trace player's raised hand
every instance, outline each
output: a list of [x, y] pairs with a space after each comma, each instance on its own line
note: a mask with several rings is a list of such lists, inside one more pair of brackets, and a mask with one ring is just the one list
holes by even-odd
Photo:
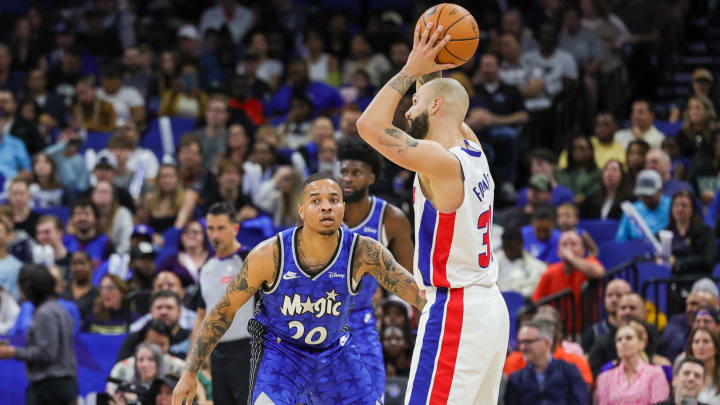
[[187, 399], [186, 404], [191, 404], [195, 396], [197, 388], [197, 374], [185, 371], [176, 385], [173, 391], [172, 401], [172, 405], [182, 405], [184, 399]]
[[451, 39], [450, 35], [446, 35], [442, 39], [438, 38], [445, 28], [441, 25], [437, 25], [430, 35], [433, 22], [428, 22], [421, 35], [420, 30], [420, 24], [416, 25], [414, 35], [413, 48], [403, 69], [405, 73], [415, 77], [422, 75], [447, 69], [454, 68], [455, 64], [440, 64], [436, 63], [436, 57], [438, 53]]

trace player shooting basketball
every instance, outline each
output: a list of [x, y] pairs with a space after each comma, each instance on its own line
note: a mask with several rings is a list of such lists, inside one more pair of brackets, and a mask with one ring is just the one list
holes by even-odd
[[[468, 404], [496, 404], [509, 335], [509, 319], [506, 305], [496, 284], [498, 269], [490, 248], [494, 186], [487, 160], [472, 131], [463, 123], [470, 101], [465, 90], [455, 79], [439, 78], [438, 72], [456, 65], [435, 63], [436, 57], [451, 39], [449, 35], [440, 38], [443, 26], [433, 27], [431, 21], [426, 27], [416, 26], [412, 51], [404, 68], [380, 90], [357, 123], [359, 135], [379, 152], [398, 165], [416, 172], [413, 190], [416, 238], [414, 264], [416, 282], [426, 290], [427, 305], [421, 316], [405, 402], [411, 404], [439, 403]], [[392, 125], [393, 115], [401, 99], [416, 80], [419, 87], [412, 100], [413, 104], [406, 114], [410, 126], [407, 134]]]

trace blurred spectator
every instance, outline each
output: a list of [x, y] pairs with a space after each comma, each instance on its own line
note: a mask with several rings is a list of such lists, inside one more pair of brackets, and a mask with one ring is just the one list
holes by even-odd
[[218, 0], [217, 5], [209, 8], [203, 13], [200, 19], [200, 30], [203, 36], [208, 29], [221, 29], [224, 25], [229, 29], [234, 43], [238, 44], [244, 36], [256, 23], [254, 12], [250, 9], [244, 7], [237, 4], [235, 0]]
[[254, 125], [259, 125], [263, 124], [265, 120], [262, 101], [251, 91], [248, 83], [248, 79], [247, 75], [233, 75], [230, 79], [230, 90], [231, 98], [229, 102], [230, 112], [230, 116], [232, 117], [244, 114]]
[[[254, 52], [245, 52], [240, 58], [237, 68], [241, 68], [246, 74], [242, 75], [246, 78], [248, 96], [258, 99], [265, 103], [269, 101], [273, 95], [273, 89], [265, 82], [257, 77], [256, 72], [259, 66], [259, 60], [258, 55]], [[266, 110], [264, 114], [268, 114]], [[263, 106], [265, 109], [267, 106]]]
[[73, 107], [73, 119], [82, 127], [89, 131], [111, 132], [115, 129], [117, 121], [115, 111], [112, 104], [96, 96], [94, 88], [94, 80], [91, 76], [84, 79], [79, 81], [78, 80], [75, 90], [77, 94], [76, 99], [77, 101]]
[[197, 195], [194, 191], [185, 189], [180, 180], [178, 169], [170, 164], [161, 164], [155, 184], [156, 190], [146, 195], [141, 211], [138, 215], [139, 222], [148, 224], [156, 233], [161, 234], [171, 227], [182, 228], [189, 219], [197, 199]]
[[3, 221], [0, 221], [0, 266], [3, 270], [0, 274], [0, 286], [11, 294], [15, 301], [20, 301], [20, 291], [18, 285], [18, 276], [23, 263], [10, 254], [8, 250], [9, 245], [13, 237], [12, 229], [8, 227], [7, 223]]
[[[720, 188], [720, 179], [718, 179], [718, 173], [720, 173], [720, 134], [713, 134], [710, 141], [703, 148], [702, 152], [697, 154], [693, 159], [688, 179], [689, 183], [698, 191], [702, 204], [706, 205], [710, 203], [717, 192]], [[708, 211], [714, 207], [708, 206]]]
[[500, 211], [495, 218], [495, 222], [506, 228], [520, 228], [529, 225], [531, 221], [531, 217], [536, 208], [541, 205], [551, 204], [552, 192], [552, 187], [548, 178], [545, 174], [539, 173], [531, 177], [527, 188], [522, 190], [521, 195], [524, 193], [527, 200], [525, 204], [507, 208]]
[[6, 246], [6, 251], [22, 262], [32, 262], [33, 258], [33, 250], [34, 242], [26, 232], [15, 232], [14, 213], [12, 208], [8, 205], [0, 206], [0, 220], [10, 232], [8, 236], [9, 240]]
[[[614, 134], [617, 129], [617, 124], [613, 115], [608, 112], [599, 112], [596, 116], [594, 129], [596, 135], [590, 138], [595, 162], [598, 168], [603, 168], [609, 160], [614, 159], [624, 164], [627, 150], [614, 140]], [[559, 169], [565, 169], [568, 164], [568, 150], [566, 149], [560, 154], [558, 165]]]
[[692, 186], [687, 182], [675, 179], [671, 177], [671, 160], [668, 154], [664, 151], [660, 149], [651, 149], [646, 155], [645, 168], [656, 171], [660, 176], [663, 182], [663, 195], [670, 197], [674, 196], [679, 191], [690, 191], [694, 193]]
[[628, 144], [626, 151], [626, 165], [628, 177], [628, 186], [633, 189], [638, 175], [645, 167], [645, 162], [646, 156], [651, 147], [646, 141], [639, 139], [635, 139]]
[[[676, 137], [666, 137], [661, 144], [661, 149], [666, 153], [667, 153], [671, 160], [671, 176], [676, 179], [681, 180], [688, 178], [688, 171], [691, 164], [690, 159], [684, 156], [681, 156], [678, 141]], [[709, 145], [713, 145], [713, 139], [711, 138]]]
[[[153, 282], [153, 294], [166, 290], [174, 292], [179, 297], [181, 302], [180, 311], [180, 316], [178, 320], [178, 324], [182, 328], [190, 330], [193, 326], [196, 319], [196, 315], [195, 311], [189, 309], [182, 303], [186, 296], [186, 292], [178, 275], [170, 271], [162, 270], [155, 274]], [[146, 314], [130, 325], [130, 332], [136, 332], [144, 328], [147, 323], [152, 320], [152, 313]]]
[[[660, 402], [655, 405], [680, 405], [684, 403], [694, 403], [691, 401], [697, 401], [700, 392], [703, 387], [705, 379], [705, 370], [704, 363], [695, 357], [687, 357], [681, 361], [674, 372], [674, 376], [672, 382], [673, 391], [667, 401]], [[701, 401], [698, 405], [702, 405]]]
[[515, 36], [511, 33], [505, 32], [498, 38], [499, 51], [502, 57], [502, 61], [499, 74], [500, 78], [505, 84], [517, 87], [524, 99], [536, 98], [544, 88], [544, 83], [542, 79], [542, 70], [538, 67], [530, 65], [523, 55], [523, 49]]
[[260, 187], [257, 193], [253, 197], [253, 201], [256, 206], [270, 215], [276, 228], [286, 228], [294, 225], [298, 219], [297, 204], [299, 200], [301, 191], [302, 175], [298, 170], [290, 166], [280, 166], [275, 172], [271, 179], [265, 181]]
[[161, 97], [167, 92], [171, 91], [174, 87], [180, 71], [180, 57], [177, 51], [173, 50], [165, 50], [160, 55], [160, 61], [158, 69], [154, 74], [150, 86], [150, 97]]
[[134, 14], [128, 11], [120, 9], [118, 0], [102, 0], [98, 2], [98, 8], [104, 13], [103, 26], [104, 28], [116, 33], [123, 48], [127, 48], [135, 44], [135, 30], [136, 18]]
[[206, 93], [200, 88], [199, 77], [199, 70], [194, 64], [188, 63], [184, 63], [180, 70], [180, 74], [176, 79], [172, 86], [163, 93], [159, 111], [159, 115], [174, 117], [184, 117], [196, 119], [201, 119], [206, 108], [208, 97]]
[[335, 138], [338, 139], [342, 137], [349, 137], [358, 136], [357, 127], [357, 122], [362, 112], [358, 109], [356, 105], [350, 104], [345, 107], [341, 113], [339, 127], [335, 134]]
[[586, 199], [580, 206], [581, 212], [581, 217], [586, 218], [612, 219], [619, 220], [621, 219], [623, 212], [620, 207], [621, 202], [628, 200], [632, 201], [634, 199], [629, 188], [627, 175], [624, 170], [621, 162], [615, 159], [610, 159], [606, 163], [601, 172], [601, 189], [599, 193]]
[[[152, 289], [152, 283], [156, 270], [155, 258], [158, 256], [151, 243], [145, 242], [141, 242], [130, 249], [130, 257], [129, 268], [132, 273], [132, 277], [128, 284], [130, 290], [148, 290]], [[137, 312], [145, 313], [148, 308], [140, 308]]]
[[143, 97], [137, 89], [123, 85], [123, 74], [121, 65], [113, 64], [105, 67], [101, 73], [101, 87], [97, 89], [97, 97], [112, 104], [114, 109], [116, 118], [115, 125], [119, 126], [126, 122], [132, 121], [136, 126], [140, 127], [144, 126], [146, 118], [145, 107], [145, 101]]
[[[308, 28], [304, 34], [305, 58], [308, 66], [309, 76], [309, 80], [317, 82], [323, 82], [333, 86], [338, 87], [341, 83], [339, 60], [334, 56], [327, 53], [325, 48], [326, 44], [325, 38], [323, 32], [316, 28]], [[406, 57], [401, 66], [406, 62]], [[409, 54], [409, 48], [407, 53]]]
[[494, 252], [496, 260], [498, 264], [498, 279], [497, 283], [501, 291], [517, 291], [527, 298], [531, 296], [547, 266], [546, 264], [532, 256], [530, 253], [523, 249], [523, 237], [521, 232], [517, 229], [505, 229], [502, 235], [502, 249]]
[[204, 113], [205, 126], [198, 129], [191, 133], [202, 141], [203, 161], [203, 165], [206, 171], [209, 171], [216, 167], [219, 156], [225, 153], [228, 132], [226, 127], [229, 116], [228, 111], [228, 101], [224, 96], [216, 95], [208, 99], [207, 108]]
[[588, 99], [591, 103], [590, 108], [594, 112], [597, 105], [597, 86], [595, 80], [595, 76], [600, 66], [600, 62], [603, 58], [603, 49], [602, 44], [595, 32], [582, 26], [580, 16], [579, 10], [573, 7], [569, 7], [564, 10], [563, 14], [562, 31], [560, 35], [558, 47], [566, 51], [571, 54], [583, 74], [583, 79]]
[[[204, 153], [201, 140], [192, 134], [186, 134], [181, 139], [177, 151], [177, 156], [178, 164], [175, 175], [179, 175], [179, 179], [181, 183], [186, 189], [198, 191], [202, 190], [208, 178], [208, 177], [203, 165], [203, 155]], [[177, 188], [171, 177], [167, 177], [168, 182], [166, 191]], [[160, 171], [157, 175], [160, 176]]]
[[[132, 185], [132, 180], [140, 174], [137, 173], [144, 173], [144, 183], [152, 185], [157, 175], [159, 166], [158, 159], [152, 150], [140, 146], [140, 134], [137, 127], [133, 121], [127, 121], [118, 127], [115, 131], [115, 137], [118, 136], [125, 138], [123, 142], [118, 144], [120, 151], [112, 149], [109, 141], [108, 148], [117, 158], [116, 174], [122, 174], [117, 170], [120, 166], [122, 162], [124, 167], [130, 174], [128, 183]], [[104, 151], [102, 151], [98, 154], [102, 156]], [[115, 181], [111, 181], [115, 184], [119, 186]]]
[[[633, 192], [634, 195], [639, 197], [640, 201], [633, 203], [640, 216], [645, 222], [652, 233], [655, 234], [666, 227], [669, 221], [671, 200], [662, 193], [662, 180], [659, 174], [653, 170], [645, 169], [639, 173]], [[625, 242], [631, 240], [639, 240], [645, 238], [639, 229], [630, 219], [627, 214], [623, 213], [615, 238], [615, 242]]]
[[516, 87], [502, 83], [499, 74], [499, 58], [493, 54], [486, 53], [481, 58], [480, 66], [473, 80], [475, 87], [475, 94], [470, 100], [470, 109], [466, 122], [478, 135], [482, 140], [491, 141], [494, 148], [503, 153], [503, 159], [499, 159], [500, 175], [498, 181], [506, 188], [510, 188], [514, 196], [514, 189], [512, 185], [516, 180], [516, 171], [518, 164], [518, 141], [521, 125], [528, 121], [528, 115], [524, 108], [522, 96]]
[[[81, 50], [77, 47], [68, 47], [67, 49], [63, 49], [59, 58], [59, 63], [52, 69], [48, 72], [48, 84], [51, 90], [57, 93], [63, 100], [66, 107], [72, 107], [76, 93], [76, 85], [84, 78], [83, 63], [83, 55]], [[94, 88], [94, 83], [88, 85]]]
[[386, 372], [387, 376], [409, 376], [411, 361], [410, 337], [406, 331], [396, 326], [388, 326], [382, 329], [382, 342], [386, 368]]
[[[191, 24], [185, 24], [179, 28], [177, 32], [178, 49], [180, 59], [184, 65], [193, 65], [196, 69], [196, 76], [195, 80], [199, 88], [216, 88], [220, 86], [221, 73], [216, 54], [212, 52], [203, 52], [200, 34], [195, 26]], [[204, 106], [202, 107], [201, 114], [204, 110]]]
[[[530, 161], [530, 168], [531, 176], [530, 181], [536, 174], [543, 174], [549, 182], [552, 192], [552, 204], [556, 206], [566, 202], [574, 202], [574, 197], [572, 191], [561, 185], [557, 181], [555, 175], [557, 164], [557, 158], [554, 152], [547, 149], [541, 148], [531, 152], [529, 157]], [[528, 190], [526, 188], [520, 191], [516, 204], [522, 206], [528, 204]]]
[[201, 210], [206, 213], [214, 202], [225, 202], [232, 206], [237, 212], [237, 218], [238, 222], [257, 217], [258, 213], [256, 208], [252, 206], [252, 201], [251, 197], [243, 192], [243, 169], [241, 165], [230, 159], [224, 159], [220, 161], [217, 173], [217, 188], [209, 190], [209, 194], [204, 192], [204, 203]]
[[578, 226], [579, 222], [579, 209], [575, 204], [569, 203], [564, 203], [556, 208], [556, 216], [557, 228], [561, 231], [575, 230], [581, 236], [583, 243], [588, 255], [597, 257], [599, 252], [597, 244], [595, 242], [588, 232]]
[[13, 69], [13, 56], [11, 50], [6, 44], [0, 43], [0, 89], [6, 90], [16, 94], [20, 94], [25, 90], [26, 77], [26, 73]]
[[118, 199], [115, 187], [110, 183], [106, 181], [101, 181], [94, 187], [91, 198], [98, 210], [99, 216], [97, 221], [99, 229], [108, 236], [115, 247], [117, 253], [123, 254], [129, 251], [129, 243], [133, 228], [133, 220], [132, 213], [126, 208], [120, 205]]
[[32, 178], [29, 190], [33, 206], [37, 208], [43, 208], [63, 206], [69, 206], [70, 200], [70, 196], [62, 186], [58, 179], [58, 170], [56, 162], [45, 152], [40, 152], [34, 155], [32, 165]]
[[693, 329], [700, 327], [706, 328], [713, 332], [716, 335], [718, 335], [720, 331], [720, 318], [719, 313], [717, 309], [709, 306], [704, 307], [700, 307], [695, 313], [692, 325]]
[[72, 206], [68, 229], [70, 229], [71, 233], [63, 237], [63, 242], [70, 252], [83, 251], [87, 252], [93, 260], [93, 265], [97, 266], [102, 260], [106, 260], [114, 251], [114, 247], [108, 236], [98, 232], [98, 219], [99, 213], [98, 209], [93, 202], [89, 199], [82, 198], [75, 201]]
[[383, 328], [390, 326], [396, 326], [403, 330], [408, 330], [410, 327], [412, 309], [409, 305], [394, 295], [391, 295], [381, 301], [382, 315], [382, 319], [381, 323]]
[[81, 32], [77, 35], [77, 43], [83, 47], [85, 51], [97, 57], [102, 61], [108, 61], [116, 57], [121, 54], [123, 49], [116, 31], [112, 28], [105, 28], [104, 23], [104, 11], [94, 7], [89, 9], [84, 13], [85, 31]]
[[523, 25], [523, 17], [521, 13], [518, 9], [513, 8], [507, 11], [503, 16], [502, 25], [502, 29], [504, 33], [512, 35], [521, 46], [522, 51], [526, 52], [532, 50], [537, 49], [538, 45], [531, 31]]
[[58, 168], [58, 178], [62, 186], [66, 189], [72, 191], [85, 191], [89, 186], [89, 175], [84, 156], [79, 153], [82, 142], [78, 133], [74, 128], [68, 127], [61, 132], [57, 143], [47, 148], [44, 152], [52, 157]]
[[0, 286], [0, 334], [7, 335], [10, 330], [13, 326], [15, 322], [20, 309], [17, 303], [10, 293], [5, 288]]
[[[115, 173], [116, 175], [117, 160], [114, 154], [101, 152], [96, 161], [92, 171], [92, 176], [91, 183], [96, 185], [97, 184], [104, 181], [111, 182], [116, 179]], [[118, 203], [131, 211], [135, 209], [133, 198], [125, 187], [116, 187], [115, 189], [117, 196]], [[89, 189], [86, 194], [87, 197], [91, 197], [92, 189]]]
[[21, 140], [11, 135], [7, 131], [3, 129], [8, 121], [9, 117], [8, 118], [0, 108], [0, 174], [6, 179], [10, 179], [15, 177], [19, 171], [25, 170], [29, 171], [31, 163], [29, 155], [25, 145]]
[[632, 127], [619, 130], [615, 133], [615, 141], [619, 143], [622, 147], [627, 148], [632, 140], [640, 139], [645, 141], [653, 148], [660, 148], [665, 135], [657, 129], [654, 125], [655, 114], [649, 101], [640, 99], [633, 102], [632, 106], [632, 110], [630, 118]]
[[93, 309], [94, 303], [99, 295], [98, 289], [92, 285], [91, 280], [93, 270], [92, 261], [86, 252], [76, 252], [70, 256], [69, 270], [71, 277], [71, 282], [67, 284], [65, 290], [61, 295], [62, 298], [72, 301], [76, 303], [83, 319], [90, 315]]
[[666, 327], [663, 331], [662, 338], [665, 350], [663, 354], [672, 361], [684, 350], [684, 345], [687, 340], [696, 311], [701, 307], [711, 307], [717, 309], [720, 305], [718, 301], [718, 289], [716, 284], [708, 278], [704, 278], [695, 282], [692, 287], [690, 292], [685, 301], [685, 313], [676, 314], [671, 316]]
[[92, 310], [84, 319], [83, 326], [83, 330], [92, 333], [96, 333], [108, 335], [118, 335], [126, 333], [129, 323], [136, 319], [138, 315], [130, 311], [127, 296], [129, 289], [126, 283], [118, 277], [112, 274], [106, 274], [102, 278], [98, 288], [99, 292], [98, 298], [96, 299]]
[[[162, 350], [156, 344], [150, 343], [141, 343], [135, 348], [134, 355], [134, 374], [127, 381], [140, 385], [143, 389], [149, 389], [153, 381], [157, 378], [162, 378], [165, 373]], [[112, 384], [108, 384], [107, 391], [112, 394], [115, 394], [116, 387]]]
[[[256, 135], [256, 140], [252, 145], [252, 149], [248, 157], [249, 161], [260, 166], [262, 170], [262, 177], [263, 181], [267, 181], [279, 167], [282, 163], [290, 163], [278, 153], [278, 147], [274, 140], [269, 140], [261, 137], [264, 126], [263, 128], [262, 126]], [[276, 136], [276, 131], [274, 131]]]
[[717, 403], [720, 399], [720, 338], [712, 331], [703, 327], [693, 329], [690, 333], [685, 352], [686, 355], [694, 357], [703, 362], [705, 367], [705, 379], [698, 397], [698, 401], [710, 404]]
[[369, 105], [377, 90], [375, 86], [370, 83], [370, 78], [367, 72], [361, 69], [357, 69], [354, 73], [350, 81], [343, 86], [340, 90], [341, 96], [346, 104], [352, 103], [357, 104], [360, 109], [364, 110]]
[[59, 305], [55, 291], [55, 280], [44, 265], [23, 265], [19, 282], [24, 296], [36, 306], [36, 310], [29, 329], [25, 347], [17, 347], [5, 344], [0, 346], [0, 359], [14, 358], [26, 363], [28, 380], [30, 384], [26, 391], [26, 403], [31, 405], [50, 403], [68, 405], [74, 403], [78, 395], [77, 380], [77, 368], [72, 335], [73, 321], [63, 307]]
[[559, 261], [558, 250], [558, 244], [561, 234], [559, 230], [555, 228], [555, 209], [549, 204], [544, 204], [534, 207], [531, 217], [531, 225], [525, 226], [521, 229], [523, 240], [523, 249], [528, 252], [531, 256], [548, 264]]
[[[691, 97], [696, 96], [702, 96], [713, 101], [711, 94], [711, 89], [714, 79], [712, 73], [705, 68], [696, 68], [693, 72], [692, 76], [691, 93]], [[671, 110], [668, 119], [669, 122], [674, 123], [681, 119], [681, 114], [687, 110], [687, 100], [682, 100], [682, 101], [671, 106]]]
[[518, 333], [518, 345], [523, 357], [527, 363], [526, 367], [510, 375], [505, 395], [505, 405], [517, 405], [536, 402], [542, 399], [557, 404], [590, 404], [590, 398], [588, 387], [582, 378], [576, 366], [554, 357], [551, 351], [555, 334], [553, 323], [546, 321], [528, 321], [522, 325]]
[[698, 206], [694, 194], [687, 190], [680, 190], [672, 196], [670, 220], [667, 229], [673, 232], [671, 255], [668, 260], [673, 272], [677, 274], [691, 274], [701, 276], [710, 275], [718, 259], [717, 242], [712, 229], [704, 223], [696, 210]]
[[256, 191], [260, 184], [263, 175], [261, 166], [248, 160], [248, 156], [253, 142], [253, 138], [249, 137], [244, 127], [238, 123], [234, 123], [229, 126], [228, 141], [226, 147], [225, 157], [241, 165], [244, 171], [242, 184], [243, 186], [242, 192], [249, 195]]
[[381, 86], [380, 80], [385, 74], [391, 70], [391, 65], [388, 59], [381, 53], [374, 52], [370, 44], [366, 35], [361, 33], [356, 33], [351, 40], [351, 56], [345, 60], [342, 69], [342, 83], [349, 83], [357, 70], [364, 70], [369, 75], [371, 84], [375, 86]]
[[[50, 248], [52, 255], [53, 262], [64, 269], [68, 269], [71, 263], [71, 254], [65, 246], [63, 242], [63, 234], [64, 226], [60, 219], [54, 216], [42, 216], [38, 218], [36, 226], [36, 237], [37, 241], [40, 246]], [[34, 261], [39, 264], [38, 258]]]
[[661, 367], [649, 364], [643, 350], [643, 328], [635, 323], [619, 327], [615, 335], [616, 349], [621, 363], [615, 368], [599, 375], [596, 396], [597, 403], [601, 405], [621, 403], [626, 404], [649, 405], [666, 399], [669, 395], [669, 386]]
[[[271, 58], [269, 54], [269, 49], [267, 35], [263, 32], [259, 31], [252, 34], [250, 39], [249, 48], [246, 52], [255, 53], [257, 56], [257, 67], [254, 73], [256, 77], [269, 85], [271, 89], [277, 89], [280, 80], [283, 74], [283, 65], [279, 60]], [[236, 69], [235, 73], [242, 76], [246, 73], [243, 64], [239, 64]]]
[[38, 105], [32, 100], [28, 98], [21, 99], [18, 104], [10, 91], [0, 91], [0, 105], [3, 105], [7, 115], [10, 119], [5, 126], [11, 134], [22, 141], [26, 146], [30, 155], [33, 155], [47, 146], [47, 130], [39, 121], [40, 110]]
[[49, 128], [54, 127], [64, 127], [67, 123], [67, 117], [68, 111], [61, 97], [53, 91], [48, 91], [47, 87], [46, 72], [41, 69], [34, 69], [29, 72], [27, 81], [28, 95], [40, 108], [39, 119], [39, 123]]
[[290, 109], [286, 117], [281, 124], [277, 127], [282, 139], [282, 146], [295, 150], [305, 145], [311, 141], [310, 135], [310, 131], [312, 124], [312, 120], [313, 103], [307, 95], [299, 93], [291, 95]]
[[677, 140], [680, 147], [680, 153], [684, 156], [692, 158], [699, 152], [706, 155], [713, 153], [708, 153], [714, 145], [712, 145], [712, 135], [717, 132], [717, 117], [715, 109], [711, 100], [703, 95], [694, 95], [689, 98], [686, 109], [683, 114], [682, 121], [682, 127], [677, 136]]
[[135, 88], [145, 100], [148, 100], [152, 78], [152, 73], [145, 70], [143, 66], [143, 56], [139, 47], [135, 46], [125, 47], [122, 58], [122, 64], [124, 72], [123, 79], [123, 84], [127, 88]]
[[586, 198], [595, 194], [601, 190], [601, 174], [595, 161], [593, 145], [589, 138], [582, 136], [574, 138], [571, 142], [568, 149], [568, 164], [566, 168], [558, 171], [556, 174], [558, 184], [566, 187], [574, 193], [574, 202], [580, 204], [584, 202]]
[[[312, 173], [319, 171], [319, 150], [323, 142], [327, 139], [333, 138], [334, 128], [332, 120], [324, 115], [313, 120], [309, 133], [310, 137], [310, 141], [306, 144], [298, 149], [298, 150], [303, 157], [307, 165], [308, 170]], [[328, 170], [329, 166], [323, 169]]]
[[606, 314], [606, 318], [602, 319], [583, 332], [582, 337], [582, 348], [585, 353], [589, 353], [595, 341], [606, 335], [614, 336], [615, 332], [621, 321], [618, 313], [619, 305], [622, 296], [633, 291], [628, 282], [620, 278], [611, 281], [606, 285], [604, 295], [604, 309]]
[[283, 116], [289, 112], [291, 105], [291, 99], [294, 94], [306, 94], [308, 98], [312, 100], [314, 109], [313, 115], [321, 114], [334, 115], [344, 104], [339, 92], [334, 88], [324, 83], [316, 82], [311, 81], [308, 75], [308, 68], [306, 62], [301, 59], [295, 59], [287, 64], [287, 84], [279, 88], [272, 98], [266, 105], [268, 110], [265, 114], [271, 117]]
[[316, 172], [331, 173], [335, 178], [339, 178], [340, 165], [337, 159], [337, 144], [334, 138], [326, 138], [319, 144], [318, 151], [318, 167]]
[[17, 177], [11, 181], [8, 187], [8, 198], [9, 204], [13, 211], [14, 215], [13, 220], [15, 224], [15, 232], [22, 231], [34, 239], [36, 235], [36, 225], [40, 215], [32, 211], [30, 207], [30, 193], [27, 179], [24, 177]]

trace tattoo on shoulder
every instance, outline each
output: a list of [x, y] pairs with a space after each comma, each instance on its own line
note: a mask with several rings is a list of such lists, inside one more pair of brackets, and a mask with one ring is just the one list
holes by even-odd
[[434, 79], [439, 78], [440, 78], [442, 74], [440, 70], [437, 72], [430, 73], [423, 75], [422, 75], [418, 78], [418, 82], [422, 85]]
[[237, 293], [243, 293], [252, 296], [258, 291], [258, 288], [249, 286], [247, 280], [249, 272], [249, 261], [245, 260], [242, 267], [240, 271], [234, 275], [232, 280], [227, 290], [228, 294]]
[[406, 93], [413, 83], [414, 79], [413, 77], [400, 72], [392, 78], [388, 84], [391, 88], [395, 90], [402, 96]]

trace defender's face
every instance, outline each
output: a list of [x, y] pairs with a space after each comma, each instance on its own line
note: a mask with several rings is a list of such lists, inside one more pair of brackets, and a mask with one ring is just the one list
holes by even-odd
[[342, 196], [342, 192], [338, 184], [331, 180], [327, 179], [315, 181], [307, 185], [303, 193], [301, 203], [299, 207], [299, 216], [305, 226], [312, 230], [325, 235], [333, 235], [340, 227], [343, 220], [345, 206]]

